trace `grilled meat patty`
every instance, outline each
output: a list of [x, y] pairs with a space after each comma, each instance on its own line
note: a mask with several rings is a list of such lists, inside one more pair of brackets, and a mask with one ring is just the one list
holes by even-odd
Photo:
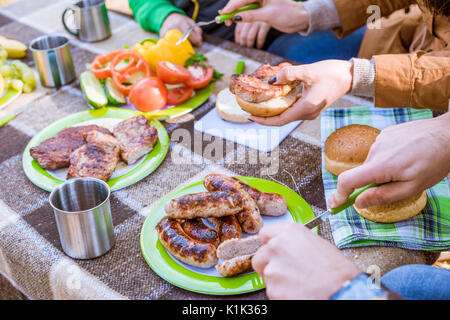
[[74, 150], [78, 149], [86, 143], [83, 136], [90, 132], [96, 130], [105, 134], [111, 135], [111, 132], [105, 128], [95, 125], [87, 125], [85, 126], [78, 126], [64, 129], [57, 133], [55, 136], [44, 141], [38, 146], [31, 148], [30, 151], [31, 156], [37, 161], [41, 168], [51, 170], [67, 167], [70, 165], [70, 156]]
[[285, 61], [277, 66], [263, 65], [257, 69], [252, 73], [248, 75], [244, 74], [234, 75], [231, 76], [229, 86], [230, 91], [241, 99], [249, 102], [258, 103], [269, 100], [273, 98], [286, 95], [295, 87], [299, 85], [299, 81], [295, 81], [290, 84], [280, 85], [272, 85], [268, 83], [268, 80], [279, 73], [282, 68], [293, 65]]
[[104, 181], [108, 180], [114, 171], [119, 161], [120, 147], [118, 141], [111, 135], [103, 133], [99, 131], [93, 131], [85, 135], [86, 144], [75, 150], [70, 157], [70, 166], [67, 175], [68, 179], [76, 177], [90, 177], [99, 179]]
[[133, 164], [144, 155], [149, 153], [153, 148], [158, 138], [158, 134], [156, 129], [149, 125], [148, 121], [144, 116], [140, 115], [123, 121], [116, 125], [113, 130], [114, 135], [120, 144], [121, 152], [121, 158], [128, 164]]

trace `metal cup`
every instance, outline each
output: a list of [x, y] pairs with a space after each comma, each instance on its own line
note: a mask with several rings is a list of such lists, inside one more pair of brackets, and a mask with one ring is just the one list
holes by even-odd
[[[94, 42], [103, 40], [111, 36], [110, 22], [109, 21], [108, 12], [104, 0], [83, 0], [77, 2], [73, 5], [65, 9], [62, 16], [62, 22], [65, 29], [71, 34], [78, 38], [79, 40], [87, 42]], [[74, 19], [76, 29], [71, 29], [68, 25], [66, 18], [67, 12], [72, 12]]]
[[33, 54], [34, 61], [40, 77], [41, 84], [46, 87], [58, 88], [75, 80], [76, 76], [72, 59], [69, 48], [69, 39], [63, 35], [53, 34], [55, 35], [47, 35], [36, 38], [30, 44], [30, 49]]
[[50, 195], [49, 202], [53, 208], [62, 247], [65, 253], [72, 258], [81, 259], [90, 259], [98, 257], [104, 254], [110, 250], [114, 244], [115, 240], [114, 235], [114, 229], [110, 207], [110, 188], [104, 181], [92, 178], [76, 178], [67, 181], [53, 190]]

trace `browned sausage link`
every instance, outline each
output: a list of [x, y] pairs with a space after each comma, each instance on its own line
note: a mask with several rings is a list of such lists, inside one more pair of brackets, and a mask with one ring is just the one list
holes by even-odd
[[183, 262], [190, 265], [203, 268], [209, 268], [213, 266], [217, 263], [216, 249], [214, 245], [197, 241], [189, 237], [183, 230], [180, 224], [177, 220], [165, 217], [155, 226], [161, 242], [166, 249], [178, 259]]
[[232, 179], [240, 183], [240, 184], [250, 195], [257, 203], [259, 209], [262, 215], [273, 216], [279, 216], [284, 215], [287, 211], [287, 206], [286, 199], [282, 195], [275, 193], [266, 193], [252, 187], [236, 177], [232, 177]]
[[242, 198], [243, 206], [243, 210], [238, 213], [237, 216], [243, 230], [247, 233], [255, 233], [259, 231], [263, 224], [263, 222], [256, 202], [242, 186], [237, 182], [226, 176], [219, 174], [210, 174], [205, 177], [204, 182], [205, 187], [209, 192], [220, 191], [227, 192], [231, 194], [238, 194]]
[[229, 216], [220, 218], [221, 222], [221, 224], [219, 229], [219, 233], [220, 241], [222, 242], [229, 239], [236, 238], [241, 238], [242, 234], [242, 229], [236, 216], [237, 215], [233, 215]]
[[220, 191], [218, 192], [205, 192], [185, 195], [175, 199], [172, 199], [165, 203], [164, 209], [168, 217], [178, 219], [190, 219], [197, 218], [218, 217], [235, 214], [243, 210], [243, 205], [242, 197], [239, 194]]
[[180, 221], [182, 228], [186, 233], [188, 235], [195, 240], [202, 241], [200, 242], [210, 243], [214, 245], [214, 246], [218, 246], [220, 242], [218, 233], [213, 229], [204, 224], [201, 218], [185, 220]]

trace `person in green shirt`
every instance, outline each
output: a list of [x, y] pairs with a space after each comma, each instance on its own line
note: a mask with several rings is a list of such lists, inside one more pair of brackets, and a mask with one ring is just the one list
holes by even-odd
[[[177, 29], [184, 32], [198, 21], [209, 21], [219, 14], [217, 12], [227, 4], [228, 0], [129, 0], [130, 7], [136, 20], [144, 30], [157, 33], [162, 37], [168, 30]], [[192, 44], [200, 47], [202, 43], [202, 32], [234, 42], [240, 45], [248, 47], [254, 47], [260, 49], [267, 49], [274, 40], [282, 33], [272, 28], [266, 23], [262, 22], [242, 23], [239, 22], [228, 27], [223, 24], [214, 24], [199, 28], [194, 29], [189, 38]]]

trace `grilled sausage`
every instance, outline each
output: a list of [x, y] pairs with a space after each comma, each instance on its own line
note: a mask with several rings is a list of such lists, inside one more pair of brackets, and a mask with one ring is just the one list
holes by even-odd
[[217, 263], [216, 249], [214, 245], [197, 241], [188, 236], [183, 230], [180, 224], [177, 220], [166, 217], [163, 217], [156, 226], [160, 241], [167, 250], [179, 260], [185, 263], [196, 267], [205, 268], [209, 268], [213, 266]]
[[185, 195], [175, 199], [172, 199], [165, 203], [164, 209], [168, 217], [176, 219], [191, 219], [196, 218], [219, 217], [235, 214], [243, 210], [243, 199], [239, 194], [220, 191], [218, 192], [205, 192]]
[[248, 272], [253, 270], [252, 265], [252, 259], [253, 255], [242, 255], [244, 256], [239, 256], [229, 260], [227, 260], [217, 265], [216, 264], [216, 269], [222, 276], [227, 277], [231, 277], [243, 273]]
[[254, 255], [261, 245], [260, 239], [258, 235], [253, 235], [255, 236], [250, 236], [245, 238], [239, 239], [231, 239], [221, 243], [217, 249], [217, 257], [222, 260], [227, 260], [232, 259], [239, 256], [246, 255]]
[[186, 234], [195, 240], [199, 240], [198, 241], [212, 244], [217, 247], [220, 242], [218, 232], [204, 224], [201, 218], [195, 218], [197, 219], [181, 220], [180, 223], [182, 228]]
[[254, 188], [235, 177], [232, 177], [232, 179], [240, 183], [240, 184], [250, 195], [256, 202], [260, 211], [261, 215], [274, 216], [281, 216], [285, 214], [287, 210], [287, 206], [286, 199], [282, 195], [275, 193], [266, 193]]
[[223, 242], [223, 241], [235, 238], [241, 238], [242, 234], [242, 229], [236, 216], [237, 215], [230, 215], [232, 216], [228, 216], [220, 218], [221, 222], [221, 224], [219, 230], [218, 228], [219, 232], [220, 241]]
[[231, 194], [236, 194], [242, 198], [243, 209], [237, 215], [239, 222], [246, 233], [255, 233], [259, 231], [263, 225], [263, 221], [256, 202], [242, 186], [237, 182], [226, 176], [219, 174], [210, 174], [205, 177], [203, 184], [205, 188], [210, 192], [221, 191]]

